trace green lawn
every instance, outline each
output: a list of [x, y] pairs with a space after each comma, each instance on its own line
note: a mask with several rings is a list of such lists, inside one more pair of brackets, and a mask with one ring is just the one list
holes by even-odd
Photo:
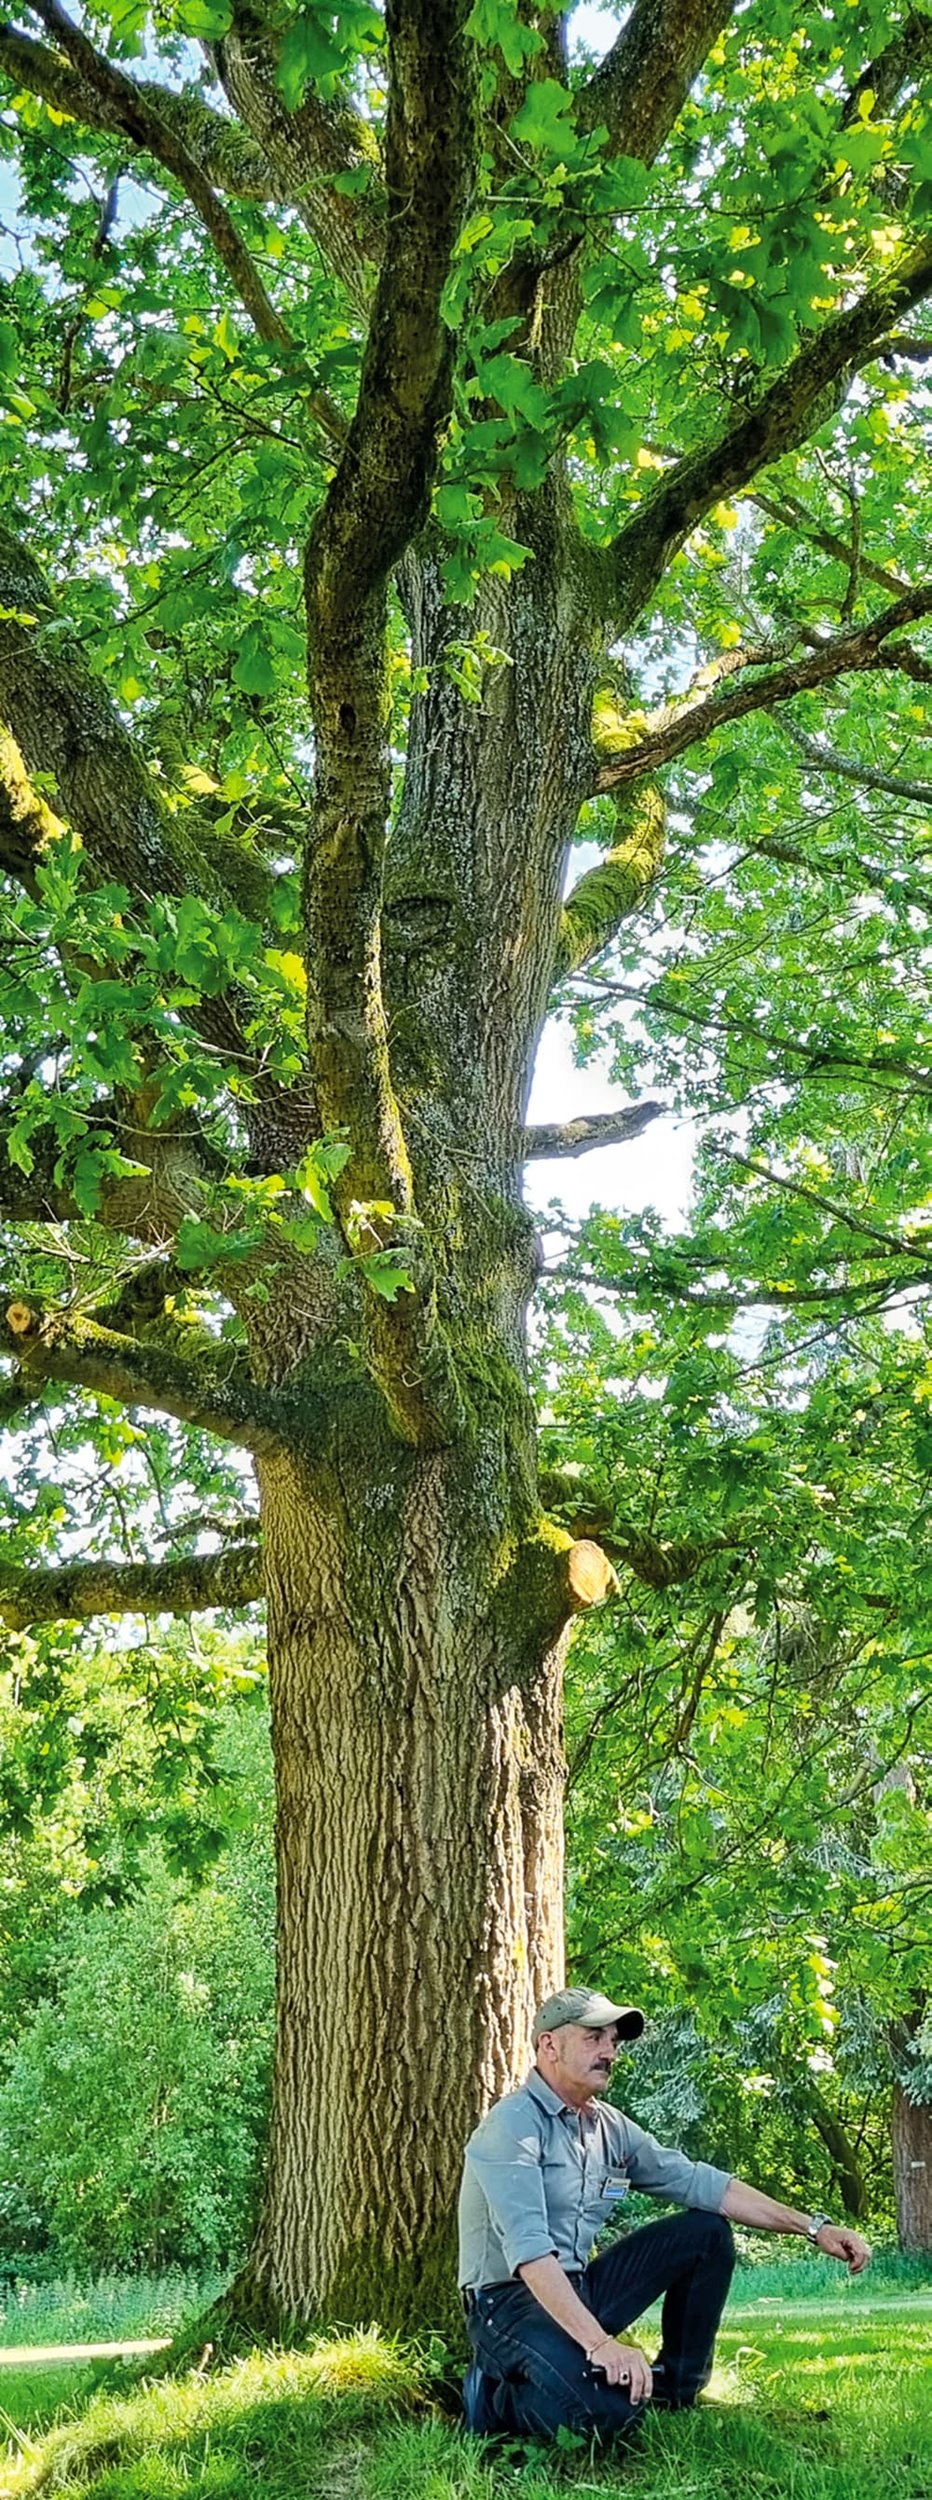
[[144, 2384], [95, 2383], [91, 2373], [2, 2371], [0, 2384], [5, 2452], [0, 2463], [0, 2500], [47, 2493], [50, 2500], [109, 2500], [507, 2500], [572, 2500], [572, 2494], [624, 2492], [628, 2500], [932, 2500], [932, 2291], [888, 2291], [873, 2297], [842, 2284], [831, 2300], [771, 2297], [732, 2303], [720, 2342], [720, 2364], [708, 2397], [693, 2415], [651, 2420], [640, 2452], [620, 2468], [576, 2450], [553, 2456], [531, 2448], [496, 2454], [465, 2437], [431, 2407], [429, 2385], [414, 2361], [373, 2335], [319, 2343], [306, 2353], [255, 2356], [201, 2380], [194, 2373]]

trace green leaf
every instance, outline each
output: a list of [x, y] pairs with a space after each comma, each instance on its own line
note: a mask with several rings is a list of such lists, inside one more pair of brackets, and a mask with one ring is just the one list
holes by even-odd
[[260, 623], [252, 623], [246, 627], [241, 639], [240, 649], [232, 673], [234, 682], [244, 693], [264, 697], [273, 696], [276, 686], [276, 672], [265, 631]]
[[495, 397], [509, 415], [521, 417], [535, 429], [541, 430], [547, 426], [550, 414], [549, 395], [535, 379], [528, 366], [520, 358], [501, 353], [479, 364], [479, 375], [484, 394]]
[[229, 314], [225, 311], [220, 320], [214, 327], [213, 337], [228, 362], [235, 363], [239, 355], [239, 343], [236, 328]]
[[313, 1156], [309, 1154], [303, 1160], [298, 1169], [297, 1177], [298, 1185], [323, 1223], [332, 1223], [332, 1206], [324, 1180]]
[[411, 1275], [396, 1251], [386, 1249], [359, 1259], [358, 1264], [372, 1290], [387, 1303], [394, 1303], [400, 1292], [413, 1292], [415, 1288]]
[[511, 124], [511, 134], [518, 142], [555, 159], [571, 161], [579, 145], [572, 115], [572, 100], [567, 90], [553, 78], [530, 83], [520, 107]]
[[542, 51], [544, 38], [538, 29], [524, 24], [518, 14], [516, 0], [476, 0], [465, 29], [479, 45], [499, 49], [509, 75], [514, 78], [520, 78], [525, 62]]
[[300, 12], [289, 24], [280, 48], [278, 72], [278, 84], [285, 103], [292, 111], [298, 108], [309, 85], [316, 84], [324, 96], [331, 92], [342, 70], [344, 57], [343, 48], [323, 14], [313, 10]]
[[14, 1122], [8, 1131], [5, 1142], [8, 1161], [27, 1176], [33, 1172], [35, 1159], [28, 1141], [34, 1122], [20, 1120]]
[[209, 42], [219, 42], [229, 31], [232, 13], [228, 0], [175, 0], [174, 14], [177, 22], [184, 32], [194, 40]]
[[99, 1212], [105, 1167], [104, 1158], [92, 1148], [83, 1148], [76, 1157], [73, 1166], [72, 1183], [76, 1200], [83, 1213], [89, 1216], [95, 1215]]
[[179, 1227], [176, 1243], [176, 1257], [179, 1267], [186, 1272], [215, 1265], [218, 1260], [236, 1256], [235, 1237], [218, 1231], [205, 1220], [185, 1217]]

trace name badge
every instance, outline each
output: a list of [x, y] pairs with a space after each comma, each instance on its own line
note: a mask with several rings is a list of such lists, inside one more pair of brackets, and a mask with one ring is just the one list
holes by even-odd
[[603, 2197], [610, 2202], [619, 2201], [628, 2195], [630, 2183], [626, 2172], [621, 2171], [607, 2173], [603, 2185]]

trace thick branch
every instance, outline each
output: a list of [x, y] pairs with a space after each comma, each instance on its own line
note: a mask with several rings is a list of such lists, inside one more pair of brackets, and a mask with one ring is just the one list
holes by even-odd
[[100, 1560], [32, 1570], [0, 1569], [0, 1619], [9, 1630], [19, 1631], [37, 1624], [65, 1620], [85, 1621], [98, 1615], [154, 1614], [186, 1614], [209, 1608], [237, 1609], [263, 1597], [264, 1587], [261, 1553], [257, 1544], [241, 1544], [216, 1554], [172, 1558], [159, 1563], [140, 1564]]
[[924, 687], [932, 686], [932, 661], [924, 654], [919, 652], [908, 642], [904, 640], [897, 646], [896, 663], [899, 670], [914, 682]]
[[65, 829], [59, 819], [31, 783], [19, 747], [5, 724], [0, 720], [0, 871], [11, 876], [31, 894], [36, 892], [36, 870]]
[[67, 1309], [49, 1312], [17, 1295], [0, 1304], [0, 1348], [16, 1358], [28, 1380], [80, 1386], [129, 1406], [148, 1406], [262, 1455], [278, 1451], [289, 1436], [287, 1404], [228, 1366], [210, 1373], [202, 1355], [194, 1365], [165, 1350], [103, 1328]]
[[[102, 1170], [98, 1218], [110, 1234], [161, 1248], [186, 1217], [203, 1214], [205, 1192], [228, 1169], [185, 1114], [178, 1122], [155, 1127], [144, 1126], [144, 1106], [135, 1108], [127, 1098], [100, 1097], [73, 1149], [117, 1146], [128, 1167], [125, 1171]], [[79, 1204], [61, 1161], [61, 1150], [51, 1126], [41, 1126], [30, 1138], [31, 1169], [26, 1174], [0, 1149], [0, 1223], [58, 1225], [86, 1222], [86, 1209]], [[5, 1130], [19, 1114], [24, 1081], [13, 1074], [0, 1101], [0, 1130]]]
[[876, 353], [876, 343], [902, 316], [932, 292], [932, 237], [927, 237], [904, 256], [890, 273], [849, 308], [833, 316], [766, 387], [717, 437], [673, 465], [605, 553], [605, 608], [618, 632], [635, 622], [671, 560], [692, 530], [724, 495], [737, 492], [762, 470], [802, 442], [839, 408], [853, 373]]
[[585, 132], [602, 125], [608, 128], [611, 151], [650, 165], [679, 116], [683, 103], [716, 38], [735, 13], [735, 0], [637, 0], [613, 46], [575, 102], [576, 125]]
[[30, 875], [57, 824], [50, 812], [30, 801], [28, 773], [53, 773], [62, 810], [96, 868], [142, 894], [183, 894], [194, 888], [221, 907], [232, 896], [248, 913], [264, 900], [271, 880], [235, 840], [214, 835], [193, 810], [172, 813], [76, 636], [68, 631], [39, 565], [12, 531], [0, 524], [0, 713], [8, 719], [22, 756], [8, 745], [3, 752], [7, 793], [8, 844], [4, 863], [13, 872], [17, 856]]
[[[583, 135], [600, 127], [608, 129], [610, 152], [651, 166], [678, 117], [687, 95], [717, 34], [734, 13], [735, 0], [636, 0], [622, 32], [593, 77], [574, 99], [574, 120]], [[561, 217], [548, 219], [548, 240], [542, 248], [533, 244], [502, 275], [489, 310], [494, 315], [524, 317], [539, 354], [543, 377], [556, 378], [571, 347], [580, 310], [580, 262], [588, 232], [571, 207]]]
[[640, 909], [662, 865], [665, 843], [666, 811], [663, 793], [650, 781], [647, 787], [627, 794], [628, 804], [620, 803], [615, 811], [619, 838], [596, 866], [585, 874], [570, 892], [561, 914], [554, 974], [556, 980], [579, 971], [603, 953], [624, 921]]
[[619, 1518], [616, 1509], [603, 1492], [589, 1492], [574, 1468], [547, 1467], [541, 1470], [539, 1481], [540, 1496], [550, 1508], [566, 1514], [568, 1531], [577, 1541], [568, 1548], [571, 1555], [597, 1541], [596, 1553], [602, 1546], [611, 1562], [623, 1565], [646, 1585], [659, 1592], [690, 1580], [707, 1560], [735, 1549], [741, 1539], [724, 1537], [710, 1539], [662, 1540], [637, 1530]]
[[895, 668], [901, 665], [901, 649], [889, 639], [909, 624], [932, 613], [932, 588], [917, 587], [866, 623], [822, 642], [804, 656], [775, 667], [757, 670], [744, 681], [716, 690], [710, 695], [665, 706], [637, 742], [598, 763], [593, 782], [594, 791], [609, 791], [654, 772], [693, 745], [710, 737], [717, 730], [756, 710], [769, 709], [848, 672], [879, 666]]
[[248, 251], [226, 210], [179, 130], [164, 119], [142, 89], [95, 49], [81, 29], [70, 20], [59, 0], [31, 0], [37, 15], [59, 44], [89, 90], [98, 97], [125, 135], [157, 160], [180, 185], [199, 214], [236, 293], [262, 339], [285, 350], [291, 345], [288, 330], [272, 303]]
[[[230, 32], [215, 49], [216, 66], [231, 104], [257, 140], [273, 172], [279, 196], [297, 205], [323, 256], [364, 314], [370, 310], [375, 271], [382, 259], [385, 240], [385, 203], [374, 136], [368, 126], [345, 102], [328, 106], [311, 89], [297, 110], [287, 109], [278, 82], [278, 47], [267, 26], [246, 11], [236, 12]], [[368, 175], [366, 191], [349, 194], [333, 188], [334, 177], [363, 171]]]
[[390, 0], [387, 15], [390, 84], [386, 146], [386, 183], [390, 201], [388, 246], [373, 311], [356, 408], [346, 448], [315, 530], [310, 573], [318, 638], [344, 613], [355, 614], [367, 593], [381, 587], [425, 515], [441, 427], [449, 413], [453, 352], [439, 304], [474, 179], [477, 140], [473, 62], [463, 30], [467, 12], [461, 0]]
[[[213, 111], [199, 97], [177, 94], [153, 81], [138, 80], [131, 83], [146, 115], [160, 123], [186, 150], [208, 183], [236, 197], [261, 202], [285, 202], [293, 196], [279, 184], [273, 167], [253, 139], [237, 123]], [[122, 95], [103, 94], [57, 51], [37, 42], [19, 29], [0, 25], [0, 75], [96, 133], [132, 139], [134, 145], [143, 145], [128, 128]]]
[[[348, 1131], [352, 1152], [334, 1192], [340, 1222], [352, 1227], [354, 1202], [387, 1204], [390, 1226], [409, 1225], [414, 1214], [410, 1168], [391, 1080], [380, 962], [382, 879], [391, 779], [387, 661], [387, 576], [426, 515], [440, 432], [451, 405], [453, 342], [441, 314], [442, 292], [473, 180], [477, 145], [472, 48], [465, 35], [466, 0], [392, 0], [386, 12], [389, 60], [386, 178], [390, 207], [388, 247], [379, 280], [355, 412], [346, 448], [313, 532], [306, 567], [311, 693], [316, 749], [316, 823], [307, 859], [308, 1027], [316, 1091], [324, 1127]], [[407, 1437], [450, 1429], [456, 1406], [448, 1355], [441, 1344], [421, 1237], [409, 1231], [417, 1288], [390, 1308], [371, 1296], [369, 1360]]]
[[666, 1108], [660, 1101], [647, 1101], [614, 1111], [575, 1119], [565, 1124], [531, 1126], [525, 1130], [522, 1147], [523, 1160], [577, 1157], [597, 1147], [629, 1142], [640, 1135]]

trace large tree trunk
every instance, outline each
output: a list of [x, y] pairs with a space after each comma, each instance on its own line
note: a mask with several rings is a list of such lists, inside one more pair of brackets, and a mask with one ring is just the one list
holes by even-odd
[[927, 2254], [932, 2251], [932, 2105], [910, 2101], [898, 2081], [893, 2088], [892, 2117], [893, 2170], [899, 2245], [906, 2252]]
[[[494, 581], [482, 598], [482, 630], [509, 653], [476, 706], [463, 702], [445, 658], [461, 620], [444, 608], [439, 571], [429, 552], [405, 564], [413, 659], [426, 682], [413, 703], [403, 802], [387, 857], [381, 949], [393, 1065], [420, 1220], [432, 1247], [437, 1322], [455, 1361], [461, 1420], [436, 1446], [413, 1446], [358, 1359], [354, 1325], [320, 1325], [313, 1375], [331, 1416], [325, 1458], [265, 1458], [260, 1467], [267, 1577], [269, 1667], [277, 1791], [279, 1914], [278, 2033], [270, 2160], [263, 2215], [238, 2300], [264, 2314], [419, 2325], [451, 2314], [454, 2204], [465, 2139], [484, 2107], [526, 2070], [533, 2006], [563, 1978], [561, 1668], [570, 1614], [608, 1586], [576, 1572], [570, 1538], [540, 1515], [534, 1423], [526, 1376], [526, 1313], [538, 1269], [535, 1233], [521, 1194], [524, 1103], [554, 955], [563, 863], [586, 780], [595, 656], [561, 567], [558, 521], [536, 522], [536, 561], [505, 595]], [[275, 1310], [270, 1368], [280, 1379], [290, 1368], [285, 1317]]]
[[269, 1586], [269, 1659], [278, 1814], [278, 2027], [271, 2157], [263, 2216], [244, 2290], [276, 2313], [409, 2324], [448, 2313], [453, 2288], [452, 2217], [464, 2139], [490, 2097], [510, 2088], [526, 2064], [533, 2003], [562, 1979], [560, 1686], [566, 1603], [553, 1600], [553, 1545], [527, 1540], [514, 1570], [515, 1528], [490, 1495], [489, 1472], [453, 1453], [418, 1455], [373, 1434], [364, 1466], [326, 1484], [285, 1460], [263, 1467]]

